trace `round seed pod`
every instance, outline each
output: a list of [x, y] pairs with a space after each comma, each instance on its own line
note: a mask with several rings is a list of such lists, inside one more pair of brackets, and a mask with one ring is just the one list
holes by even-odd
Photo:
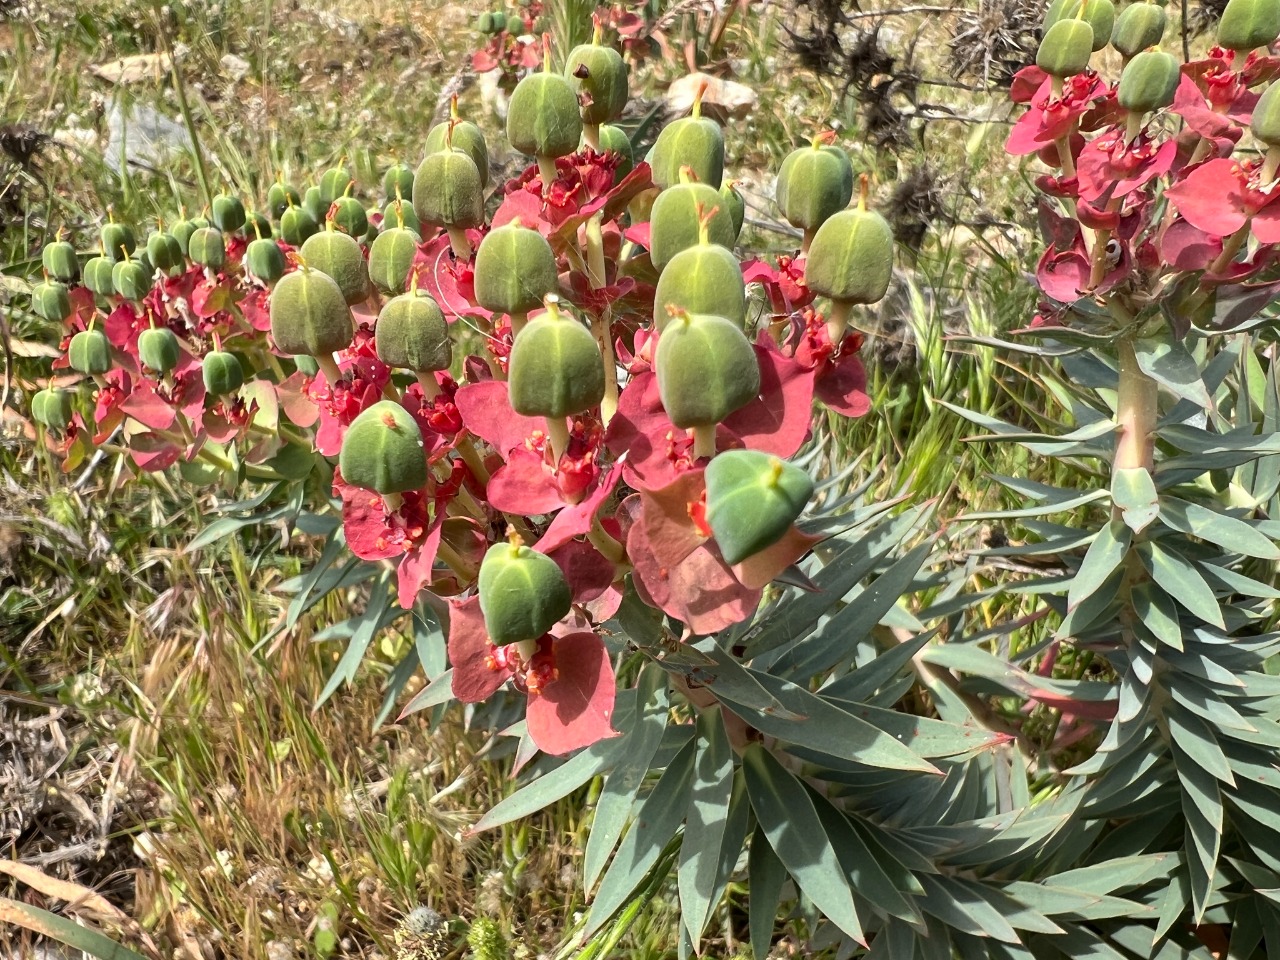
[[474, 286], [477, 302], [486, 309], [496, 313], [515, 314], [526, 313], [542, 305], [544, 297], [558, 288], [558, 271], [554, 255], [547, 240], [537, 231], [513, 222], [492, 230], [483, 238], [475, 257]]
[[1115, 6], [1113, 0], [1053, 0], [1042, 22], [1042, 37], [1055, 23], [1072, 18], [1087, 21], [1093, 31], [1092, 50], [1096, 52], [1104, 48], [1112, 35], [1116, 18]]
[[568, 155], [576, 151], [582, 135], [582, 123], [577, 96], [571, 84], [561, 75], [544, 71], [526, 76], [517, 85], [510, 98], [506, 124], [507, 137], [513, 149], [531, 156], [553, 158]]
[[98, 328], [78, 332], [71, 340], [68, 350], [68, 359], [71, 367], [78, 372], [93, 376], [105, 374], [112, 368], [112, 354], [111, 345], [105, 333]]
[[129, 225], [110, 221], [101, 228], [100, 238], [104, 255], [110, 257], [114, 263], [124, 258], [126, 254], [132, 255], [136, 249], [136, 237], [133, 230]]
[[279, 351], [295, 355], [324, 356], [349, 347], [354, 335], [354, 324], [350, 309], [337, 282], [327, 274], [311, 267], [309, 260], [307, 265], [282, 277], [273, 289], [269, 303], [272, 337]]
[[202, 227], [193, 232], [188, 242], [188, 256], [194, 262], [215, 271], [220, 269], [225, 263], [226, 252], [223, 234], [215, 227]]
[[1140, 114], [1172, 105], [1181, 76], [1179, 61], [1171, 54], [1159, 51], [1145, 51], [1133, 56], [1122, 72], [1117, 98], [1120, 105], [1129, 111]]
[[170, 233], [161, 230], [153, 233], [148, 237], [146, 247], [147, 257], [156, 268], [167, 273], [183, 264], [185, 253], [177, 238]]
[[292, 246], [299, 247], [310, 237], [319, 231], [318, 223], [305, 208], [298, 206], [292, 206], [285, 210], [280, 219], [280, 227], [281, 237]]
[[343, 164], [329, 169], [322, 176], [318, 188], [320, 198], [326, 207], [345, 194], [354, 181], [348, 169]]
[[300, 481], [306, 478], [315, 467], [317, 456], [314, 450], [309, 445], [287, 442], [276, 455], [265, 461], [263, 465], [273, 471], [285, 480]]
[[368, 280], [367, 265], [360, 244], [351, 237], [335, 230], [326, 230], [309, 237], [302, 247], [300, 253], [310, 267], [326, 274], [336, 281], [347, 303], [354, 304], [364, 301], [368, 295]]
[[1272, 43], [1280, 32], [1280, 0], [1229, 0], [1218, 23], [1217, 40], [1219, 47], [1243, 53]]
[[729, 450], [712, 459], [705, 471], [707, 494], [707, 520], [725, 561], [732, 566], [777, 543], [800, 515], [814, 491], [814, 482], [803, 470], [772, 455], [756, 450]]
[[188, 255], [190, 237], [199, 226], [196, 222], [183, 219], [171, 224], [169, 232], [178, 244], [184, 258]]
[[267, 239], [272, 237], [274, 233], [271, 221], [260, 212], [254, 211], [248, 213], [244, 232], [246, 236]]
[[226, 396], [238, 392], [244, 382], [243, 368], [238, 358], [232, 353], [225, 351], [210, 351], [202, 360], [202, 377], [207, 393], [216, 396]]
[[355, 418], [344, 436], [339, 457], [339, 467], [344, 481], [355, 486], [381, 494], [391, 494], [420, 489], [427, 483], [426, 454], [420, 428], [411, 414], [401, 404], [384, 399], [366, 409]]
[[1047, 30], [1039, 46], [1036, 60], [1037, 66], [1052, 76], [1063, 78], [1078, 74], [1087, 69], [1093, 49], [1093, 30], [1085, 20], [1065, 19], [1057, 22]]
[[892, 275], [894, 246], [892, 228], [880, 214], [861, 208], [841, 212], [827, 220], [814, 236], [806, 262], [805, 275], [807, 286], [816, 293], [848, 304], [867, 304], [879, 301], [886, 294]]
[[243, 202], [237, 197], [225, 193], [214, 197], [211, 206], [211, 219], [214, 226], [224, 234], [235, 232], [246, 224], [246, 212]]
[[31, 294], [32, 309], [37, 315], [50, 322], [62, 323], [72, 315], [72, 305], [67, 285], [57, 280], [47, 280], [32, 287]]
[[423, 291], [415, 290], [388, 300], [379, 315], [375, 330], [375, 347], [379, 358], [389, 366], [422, 373], [448, 369], [452, 363], [452, 345], [447, 322], [435, 300]]
[[707, 183], [679, 183], [662, 191], [654, 202], [650, 215], [650, 257], [654, 267], [661, 271], [677, 253], [698, 243], [700, 235], [698, 207], [708, 211], [716, 209], [708, 225], [708, 241], [732, 249], [736, 238], [730, 212], [719, 208], [719, 192]]
[[112, 283], [117, 295], [132, 302], [140, 302], [151, 290], [151, 276], [142, 263], [136, 260], [123, 260], [115, 264], [112, 273]]
[[405, 163], [399, 163], [392, 166], [385, 172], [382, 185], [384, 194], [389, 200], [404, 199], [409, 199], [413, 196], [414, 169]]
[[320, 224], [325, 221], [331, 203], [324, 200], [319, 187], [311, 187], [305, 192], [303, 200], [302, 207], [309, 215], [315, 223]]
[[68, 283], [75, 281], [80, 275], [80, 267], [78, 257], [74, 246], [67, 241], [57, 240], [46, 246], [42, 252], [42, 267], [49, 276], [56, 280]]
[[852, 165], [845, 151], [815, 140], [813, 145], [795, 150], [784, 159], [777, 178], [776, 203], [784, 218], [795, 227], [807, 231], [814, 231], [831, 216], [847, 207], [853, 195], [854, 177]]
[[604, 396], [605, 384], [603, 360], [594, 336], [583, 324], [573, 317], [553, 308], [529, 320], [513, 341], [509, 364], [509, 395], [512, 409], [521, 415], [562, 418], [583, 412], [599, 404]]
[[73, 412], [72, 396], [69, 391], [57, 388], [45, 388], [34, 394], [31, 401], [31, 411], [32, 419], [49, 429], [59, 433], [65, 430], [71, 421]]
[[628, 101], [628, 68], [620, 53], [614, 47], [597, 44], [583, 44], [574, 48], [568, 56], [564, 72], [580, 102], [580, 116], [584, 123], [597, 125], [611, 122], [620, 116]]
[[[465, 120], [457, 120], [454, 124], [451, 141], [453, 149], [462, 151], [470, 157], [479, 172], [482, 186], [487, 185], [489, 178], [489, 160], [486, 142], [482, 131], [476, 124]], [[446, 149], [446, 145], [450, 140], [448, 132], [450, 121], [444, 121], [432, 127], [427, 136], [425, 146], [425, 154], [439, 152]], [[401, 194], [403, 199], [410, 200], [413, 195], [412, 189]], [[395, 194], [389, 194], [393, 199]]]
[[718, 191], [722, 183], [725, 151], [723, 132], [719, 124], [700, 114], [700, 103], [695, 103], [693, 115], [675, 120], [662, 129], [653, 147], [651, 163], [653, 182], [664, 189], [681, 182], [680, 174], [683, 167], [690, 167], [698, 181]]
[[415, 175], [413, 194], [413, 207], [418, 222], [432, 226], [463, 229], [480, 226], [484, 221], [483, 182], [478, 169], [467, 153], [455, 149], [430, 153], [424, 158]]
[[1269, 147], [1280, 145], [1280, 82], [1274, 82], [1268, 86], [1259, 99], [1253, 111], [1251, 125], [1251, 132], [1258, 141]]
[[489, 12], [484, 12], [478, 16], [475, 25], [477, 31], [487, 35], [492, 35], [496, 32], [495, 27], [495, 19], [493, 13]]
[[713, 426], [757, 397], [760, 389], [760, 374], [755, 352], [739, 325], [725, 317], [680, 313], [667, 324], [659, 338], [655, 359], [655, 370], [662, 404], [673, 423], [682, 428]]
[[364, 206], [356, 199], [349, 196], [342, 196], [333, 201], [331, 219], [337, 230], [355, 238], [363, 238], [369, 229], [369, 223]]
[[267, 284], [274, 284], [283, 276], [287, 269], [287, 263], [283, 252], [273, 239], [261, 238], [251, 242], [246, 249], [244, 257], [245, 267], [249, 274]]
[[114, 264], [110, 259], [104, 256], [92, 258], [86, 262], [83, 273], [83, 281], [85, 286], [97, 295], [107, 297], [116, 295], [112, 277]]
[[401, 226], [421, 236], [421, 225], [413, 208], [411, 198], [407, 197], [403, 200], [394, 200], [388, 201], [382, 210], [384, 232]]
[[742, 195], [737, 191], [735, 181], [725, 181], [720, 188], [720, 206], [728, 211], [732, 220], [735, 242], [740, 235], [745, 219], [745, 202]]
[[160, 374], [166, 374], [177, 366], [181, 354], [179, 341], [173, 331], [166, 327], [152, 327], [141, 332], [138, 341], [139, 357], [144, 367]]
[[621, 159], [615, 173], [615, 179], [620, 180], [632, 171], [634, 164], [634, 151], [629, 137], [621, 128], [607, 124], [603, 124], [599, 127], [598, 138], [601, 151], [617, 153]]
[[730, 250], [720, 245], [707, 242], [696, 244], [681, 251], [671, 258], [662, 271], [655, 289], [654, 317], [658, 331], [665, 328], [670, 318], [669, 308], [678, 308], [692, 314], [717, 314], [732, 320], [741, 328], [746, 324], [746, 292], [740, 262]]
[[1167, 16], [1163, 8], [1154, 2], [1143, 2], [1139, 1], [1129, 4], [1116, 18], [1111, 37], [1111, 45], [1125, 57], [1132, 57], [1144, 50], [1159, 43], [1162, 39], [1167, 25]]
[[478, 579], [478, 594], [486, 629], [492, 642], [498, 646], [538, 639], [570, 612], [572, 593], [561, 569], [551, 558], [524, 545], [498, 543], [489, 548], [481, 564]]
[[420, 239], [417, 234], [406, 228], [392, 228], [381, 233], [370, 245], [368, 267], [370, 280], [379, 291], [388, 295], [402, 294], [407, 288], [408, 281], [417, 253]]
[[279, 181], [272, 183], [267, 192], [267, 208], [273, 218], [280, 219], [288, 208], [301, 205], [303, 201], [302, 195], [292, 186]]

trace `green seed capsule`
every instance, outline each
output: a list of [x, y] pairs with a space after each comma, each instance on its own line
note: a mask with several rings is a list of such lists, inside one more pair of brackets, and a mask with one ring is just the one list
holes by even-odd
[[1252, 113], [1251, 131], [1256, 139], [1269, 147], [1280, 145], [1280, 82], [1274, 82], [1268, 86], [1259, 99]]
[[852, 165], [844, 150], [815, 141], [813, 145], [795, 150], [785, 158], [777, 177], [776, 202], [784, 218], [795, 227], [810, 232], [817, 230], [828, 218], [847, 207], [853, 195], [854, 177]]
[[669, 320], [669, 308], [679, 308], [691, 314], [717, 314], [731, 319], [741, 328], [746, 323], [746, 305], [745, 286], [739, 261], [730, 249], [708, 242], [688, 247], [673, 256], [662, 270], [655, 291], [654, 319], [658, 330], [664, 330]]
[[1145, 51], [1134, 56], [1123, 70], [1118, 90], [1118, 101], [1125, 109], [1138, 114], [1161, 109], [1172, 104], [1181, 78], [1180, 63], [1170, 54], [1158, 51]]
[[555, 309], [530, 319], [513, 341], [509, 365], [509, 395], [512, 409], [521, 415], [562, 418], [584, 412], [598, 405], [603, 398], [605, 387], [603, 360], [594, 336], [583, 324], [571, 316]]
[[33, 311], [42, 318], [53, 323], [62, 323], [70, 317], [73, 309], [67, 285], [57, 280], [48, 280], [34, 286], [31, 291], [31, 299]]
[[1242, 53], [1271, 44], [1280, 34], [1280, 0], [1229, 0], [1218, 23], [1217, 39], [1220, 47]]
[[713, 315], [693, 315], [685, 313], [672, 318], [660, 334], [654, 365], [662, 404], [673, 423], [682, 428], [713, 426], [756, 398], [760, 389], [760, 372], [754, 349], [739, 326], [730, 319]]
[[1088, 22], [1093, 32], [1092, 49], [1095, 53], [1104, 48], [1112, 35], [1116, 19], [1114, 0], [1054, 0], [1042, 22], [1042, 35], [1047, 35], [1048, 30], [1055, 24], [1063, 20], [1075, 18]]
[[332, 221], [337, 230], [355, 238], [363, 238], [369, 229], [369, 223], [365, 209], [358, 199], [347, 196], [336, 198], [332, 206]]
[[117, 295], [132, 302], [139, 302], [151, 291], [151, 275], [140, 261], [135, 259], [120, 261], [114, 265], [112, 276], [113, 285]]
[[34, 394], [31, 401], [31, 413], [33, 420], [58, 433], [63, 432], [71, 422], [73, 413], [72, 397], [69, 391], [57, 388], [45, 388]]
[[412, 230], [401, 228], [392, 228], [381, 233], [370, 245], [368, 267], [370, 279], [381, 293], [394, 296], [402, 293], [407, 289], [409, 278], [421, 239]]
[[214, 396], [228, 396], [238, 392], [245, 381], [243, 368], [239, 360], [234, 354], [224, 351], [210, 351], [202, 360], [202, 377], [207, 393]]
[[481, 564], [478, 579], [478, 595], [486, 629], [493, 644], [500, 646], [538, 639], [569, 613], [572, 602], [572, 593], [561, 569], [550, 557], [522, 545], [499, 543], [489, 548]]
[[77, 254], [73, 245], [66, 241], [58, 240], [45, 247], [42, 253], [42, 267], [53, 279], [68, 283], [75, 281], [80, 275], [80, 268]]
[[725, 561], [732, 566], [770, 547], [782, 538], [801, 514], [814, 491], [814, 482], [806, 472], [769, 454], [754, 450], [729, 450], [713, 458], [706, 468], [707, 504], [707, 520]]
[[580, 100], [580, 116], [584, 123], [597, 125], [611, 122], [621, 115], [628, 101], [628, 69], [619, 52], [612, 47], [594, 44], [585, 44], [574, 47], [567, 59], [564, 73]]
[[153, 327], [141, 332], [138, 341], [139, 357], [144, 367], [159, 374], [170, 373], [177, 365], [181, 356], [180, 344], [174, 332], [166, 327]]
[[427, 482], [426, 454], [420, 428], [411, 414], [401, 404], [383, 399], [358, 415], [348, 428], [344, 436], [339, 457], [339, 468], [345, 483], [381, 494], [402, 493], [422, 488]]
[[215, 271], [219, 270], [225, 263], [226, 254], [225, 243], [222, 233], [215, 227], [205, 227], [195, 230], [188, 241], [188, 255], [193, 262]]
[[476, 254], [474, 284], [477, 301], [482, 307], [495, 313], [522, 314], [541, 307], [544, 297], [558, 288], [558, 271], [554, 254], [547, 240], [538, 232], [515, 223], [492, 229], [483, 239]]
[[78, 372], [93, 376], [103, 375], [112, 369], [112, 356], [111, 345], [105, 333], [97, 328], [76, 333], [69, 344], [68, 355], [70, 366]]
[[273, 289], [269, 303], [272, 337], [279, 351], [295, 355], [326, 356], [350, 346], [354, 335], [354, 323], [350, 309], [337, 282], [324, 272], [311, 268], [309, 259], [307, 265], [282, 277]]
[[256, 211], [248, 213], [244, 233], [246, 237], [268, 239], [273, 237], [274, 233], [271, 222], [265, 215]]
[[344, 166], [336, 166], [326, 171], [322, 176], [318, 188], [320, 198], [326, 207], [345, 194], [354, 181], [348, 169]]
[[731, 181], [725, 181], [719, 190], [721, 207], [729, 212], [732, 221], [735, 243], [740, 234], [745, 221], [745, 202], [741, 194], [737, 191], [735, 183]]
[[407, 197], [403, 200], [391, 200], [383, 207], [382, 212], [383, 221], [382, 228], [384, 232], [401, 226], [421, 236], [422, 230], [410, 197]]
[[1085, 20], [1065, 19], [1057, 22], [1047, 30], [1039, 46], [1036, 63], [1043, 70], [1052, 76], [1062, 78], [1073, 76], [1087, 69], [1093, 49], [1094, 34], [1089, 24]]
[[544, 72], [528, 75], [518, 83], [509, 101], [506, 129], [508, 139], [513, 149], [528, 155], [549, 158], [565, 156], [576, 151], [582, 135], [582, 124], [577, 96], [572, 86], [564, 77], [553, 73]]
[[886, 220], [877, 213], [863, 209], [851, 209], [837, 214], [827, 220], [814, 236], [805, 265], [806, 284], [816, 293], [844, 303], [865, 304], [878, 302], [885, 295], [892, 277], [894, 247], [892, 229]]
[[136, 249], [136, 237], [132, 228], [126, 224], [110, 222], [102, 226], [100, 237], [103, 251], [114, 262], [124, 259], [126, 254], [132, 255]]
[[284, 255], [279, 246], [274, 240], [263, 238], [252, 241], [245, 250], [244, 263], [249, 274], [269, 285], [278, 281], [287, 270], [287, 263]]
[[303, 197], [293, 186], [277, 181], [268, 188], [267, 199], [267, 208], [273, 218], [280, 219], [288, 208], [302, 205]]
[[620, 161], [615, 174], [615, 180], [620, 180], [632, 171], [634, 164], [634, 154], [630, 138], [621, 128], [607, 124], [599, 126], [598, 137], [601, 152], [613, 152], [619, 155]]
[[331, 201], [325, 202], [319, 187], [311, 187], [305, 192], [302, 207], [311, 217], [314, 222], [321, 225], [326, 219]]
[[285, 210], [280, 219], [281, 237], [289, 244], [294, 247], [299, 247], [319, 230], [318, 223], [305, 208], [296, 206]]
[[[437, 124], [429, 131], [425, 145], [425, 153], [430, 154], [445, 150], [447, 143], [451, 142], [453, 149], [460, 150], [469, 156], [479, 172], [482, 186], [487, 185], [489, 180], [489, 162], [487, 146], [483, 133], [477, 125], [469, 121], [459, 120], [454, 124], [451, 139], [448, 132], [449, 121]], [[402, 199], [411, 200], [414, 191], [402, 192]], [[394, 193], [388, 196], [394, 199]]]
[[419, 374], [449, 369], [452, 363], [452, 345], [447, 322], [437, 303], [423, 291], [416, 290], [388, 300], [379, 315], [375, 330], [375, 347], [379, 358], [390, 367], [406, 369]]
[[363, 302], [368, 296], [368, 280], [367, 263], [359, 243], [351, 237], [335, 230], [325, 230], [307, 239], [299, 252], [312, 269], [321, 271], [335, 280], [348, 305]]
[[1159, 44], [1163, 37], [1167, 23], [1167, 17], [1163, 8], [1153, 2], [1134, 2], [1125, 8], [1116, 19], [1111, 36], [1111, 45], [1125, 57], [1132, 57], [1152, 46]]
[[725, 149], [722, 129], [714, 120], [700, 115], [700, 104], [694, 115], [675, 120], [662, 130], [653, 146], [651, 164], [654, 183], [664, 189], [679, 183], [681, 169], [686, 166], [691, 168], [697, 180], [717, 191], [722, 184]]
[[190, 237], [199, 226], [196, 222], [187, 220], [180, 220], [170, 225], [169, 231], [180, 248], [183, 257], [188, 257], [189, 243]]
[[719, 208], [719, 191], [706, 183], [679, 183], [660, 192], [654, 203], [650, 215], [650, 260], [660, 272], [676, 254], [700, 242], [699, 208], [708, 211], [716, 210], [708, 226], [708, 237], [710, 242], [731, 250], [735, 241], [731, 213], [727, 210]]
[[384, 175], [383, 182], [383, 191], [388, 200], [394, 201], [398, 198], [409, 199], [413, 196], [414, 172], [413, 168], [406, 164], [400, 163], [389, 168]]
[[480, 226], [484, 221], [483, 183], [478, 169], [467, 153], [460, 150], [445, 150], [427, 154], [415, 175], [413, 201], [415, 215], [420, 223], [438, 227], [464, 229]]
[[243, 202], [237, 197], [226, 194], [222, 194], [213, 198], [211, 206], [211, 219], [214, 226], [224, 234], [236, 232], [246, 224], [246, 212]]
[[475, 27], [477, 31], [487, 35], [491, 35], [495, 33], [495, 20], [494, 15], [490, 12], [486, 12], [479, 15], [476, 21]]
[[115, 290], [112, 278], [114, 263], [108, 258], [104, 256], [92, 258], [86, 262], [83, 273], [84, 285], [95, 294], [105, 297], [114, 296]]
[[158, 231], [151, 234], [148, 238], [146, 248], [147, 255], [153, 265], [166, 273], [182, 265], [185, 255], [182, 247], [176, 237], [166, 231]]

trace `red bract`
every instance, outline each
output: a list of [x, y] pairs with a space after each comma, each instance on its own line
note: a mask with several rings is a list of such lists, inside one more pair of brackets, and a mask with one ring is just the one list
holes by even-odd
[[508, 681], [528, 695], [527, 730], [536, 746], [547, 753], [564, 754], [617, 734], [611, 724], [617, 684], [603, 642], [593, 633], [579, 631], [560, 636], [549, 633], [538, 639], [527, 657], [514, 645], [496, 647], [488, 637], [477, 596], [451, 605], [448, 645], [453, 671], [452, 692], [461, 701], [470, 703], [486, 700]]
[[1012, 155], [1018, 156], [1036, 153], [1071, 132], [1072, 128], [1100, 98], [1105, 97], [1109, 89], [1096, 73], [1088, 71], [1065, 80], [1061, 96], [1054, 97], [1050, 78], [1045, 77], [1030, 101], [1030, 109], [1017, 120], [1006, 142], [1006, 150]]
[[1176, 158], [1177, 146], [1173, 141], [1158, 143], [1144, 133], [1130, 142], [1123, 127], [1114, 127], [1091, 140], [1080, 152], [1077, 161], [1078, 196], [1087, 201], [1107, 201], [1122, 198], [1168, 172]]
[[1248, 223], [1259, 242], [1270, 244], [1280, 241], [1280, 208], [1274, 204], [1280, 197], [1280, 185], [1275, 181], [1264, 185], [1259, 179], [1260, 163], [1243, 164], [1233, 159], [1212, 159], [1194, 169], [1179, 182], [1166, 190], [1165, 195], [1184, 218], [1195, 227], [1213, 237], [1226, 237], [1238, 231]]

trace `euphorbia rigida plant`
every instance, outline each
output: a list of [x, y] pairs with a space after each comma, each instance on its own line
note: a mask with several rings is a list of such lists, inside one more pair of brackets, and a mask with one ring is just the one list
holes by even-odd
[[[997, 477], [1037, 504], [1010, 514], [1036, 541], [996, 552], [1053, 555], [1067, 573], [1019, 586], [1043, 606], [1026, 620], [968, 635], [966, 579], [927, 559], [930, 507], [864, 501], [825, 442], [827, 418], [868, 411], [854, 313], [884, 296], [893, 275], [893, 236], [844, 150], [823, 132], [783, 161], [775, 196], [798, 247], [764, 256], [743, 237], [744, 202], [724, 176], [726, 130], [698, 109], [668, 125], [640, 163], [617, 122], [627, 101], [628, 66], [597, 37], [552, 70], [551, 48], [512, 93], [506, 137], [531, 163], [511, 182], [492, 184], [484, 133], [458, 113], [425, 134], [423, 154], [386, 171], [380, 204], [368, 208], [341, 163], [304, 191], [277, 182], [256, 214], [230, 195], [145, 237], [110, 218], [89, 260], [61, 240], [47, 247], [33, 309], [64, 328], [61, 383], [34, 396], [31, 413], [69, 469], [96, 447], [198, 484], [264, 484], [196, 538], [198, 548], [253, 522], [282, 519], [327, 540], [315, 567], [292, 582], [283, 631], [335, 590], [364, 606], [328, 633], [349, 641], [322, 701], [353, 676], [377, 632], [410, 616], [411, 652], [391, 675], [384, 717], [418, 665], [430, 680], [403, 713], [467, 704], [466, 721], [512, 737], [518, 789], [472, 828], [490, 830], [596, 783], [582, 874], [592, 903], [568, 950], [596, 956], [674, 871], [680, 906], [678, 953], [700, 953], [711, 925], [767, 955], [782, 905], [808, 951], [888, 959], [1256, 956], [1280, 949], [1280, 848], [1274, 828], [1275, 684], [1269, 676], [1277, 500], [1277, 375], [1249, 348], [1275, 284], [1268, 213], [1275, 169], [1270, 94], [1256, 95], [1280, 65], [1249, 52], [1280, 34], [1280, 5], [1231, 0], [1210, 57], [1184, 66], [1160, 50], [1164, 11], [1139, 2], [1116, 15], [1110, 0], [1061, 0], [1050, 10], [1038, 65], [1019, 74], [1013, 97], [1030, 105], [1008, 140], [1011, 154], [1039, 156], [1048, 245], [1038, 271], [1045, 305], [1017, 348], [1059, 359], [1068, 375], [1055, 391], [1077, 424], [1063, 437], [975, 418], [1034, 451], [1105, 465], [1111, 482], [1083, 492]], [[1061, 625], [1011, 664], [981, 644], [1050, 617]], [[1037, 518], [1094, 504], [1111, 508], [1099, 529], [1083, 531]], [[745, 931], [716, 909], [744, 870], [750, 887]], [[1058, 712], [1048, 741], [1037, 744], [1025, 725], [1032, 709]], [[1048, 758], [1094, 742], [1093, 758], [1061, 771]], [[1097, 679], [1057, 669], [1090, 656], [1110, 666]], [[1236, 153], [1249, 125], [1266, 157]], [[1112, 61], [1124, 64], [1108, 84], [1089, 64]], [[925, 610], [899, 601], [925, 588], [935, 598]], [[1026, 705], [1011, 722], [992, 698]]]

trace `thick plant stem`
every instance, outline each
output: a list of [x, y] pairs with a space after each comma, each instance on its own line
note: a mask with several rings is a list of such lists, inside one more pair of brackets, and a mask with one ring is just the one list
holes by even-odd
[[832, 344], [839, 344], [843, 338], [852, 310], [852, 305], [848, 303], [839, 301], [832, 301], [831, 309], [828, 316], [827, 327], [830, 340]]
[[567, 449], [570, 438], [566, 417], [545, 417], [545, 423], [552, 451], [554, 468], [558, 470], [559, 463]]
[[425, 399], [432, 401], [441, 394], [441, 389], [437, 380], [432, 372], [417, 372], [417, 379], [424, 395]]
[[455, 446], [456, 451], [463, 460], [474, 477], [482, 484], [488, 484], [490, 477], [490, 473], [484, 462], [483, 457], [470, 436], [462, 436]]
[[598, 516], [594, 516], [592, 522], [592, 527], [587, 536], [590, 541], [600, 552], [604, 557], [616, 566], [626, 563], [626, 553], [622, 544], [605, 530]]
[[453, 227], [448, 227], [447, 232], [453, 253], [458, 259], [469, 260], [472, 254], [472, 247], [464, 229]]
[[600, 151], [599, 124], [583, 124], [583, 137], [585, 144], [593, 150], [598, 152]]
[[[610, 308], [606, 307], [598, 316], [593, 317], [591, 323], [592, 331], [602, 355], [605, 378], [605, 391], [601, 404], [602, 421], [607, 426], [617, 410], [619, 393], [618, 388], [616, 359], [614, 353], [611, 327]], [[594, 290], [605, 286], [607, 276], [600, 214], [596, 214], [585, 226], [586, 256], [589, 282]]]
[[543, 188], [543, 196], [545, 197], [549, 194], [551, 187], [557, 176], [555, 157], [539, 156], [536, 159], [539, 171], [539, 175]]
[[1158, 384], [1139, 367], [1132, 338], [1119, 340], [1119, 372], [1116, 421], [1118, 430], [1113, 470], [1141, 468], [1151, 471], [1154, 466], [1154, 435], [1158, 412]]
[[523, 330], [528, 321], [528, 312], [522, 312], [520, 313], [514, 313], [509, 315], [510, 323], [513, 339]]
[[693, 426], [692, 431], [694, 442], [694, 453], [695, 459], [710, 458], [714, 457], [716, 453], [716, 424]]
[[340, 367], [332, 355], [323, 354], [314, 358], [320, 370], [324, 375], [331, 390], [342, 378]]

